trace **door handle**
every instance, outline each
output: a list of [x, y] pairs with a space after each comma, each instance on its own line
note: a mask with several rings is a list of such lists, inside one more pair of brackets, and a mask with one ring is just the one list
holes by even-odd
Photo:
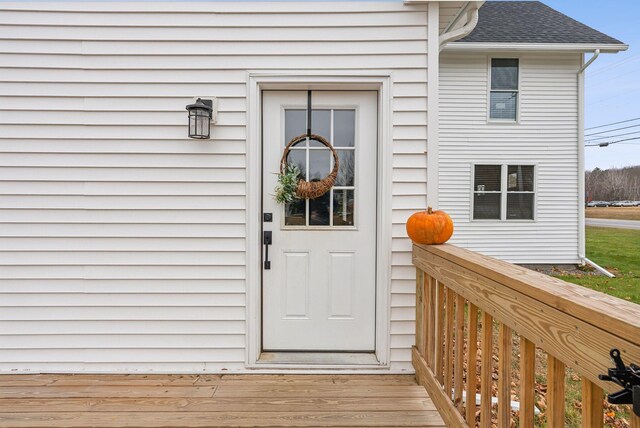
[[271, 264], [270, 266], [269, 255], [269, 247], [272, 243], [272, 231], [264, 231], [263, 234], [263, 243], [265, 247], [265, 254], [264, 269], [266, 270], [270, 270]]

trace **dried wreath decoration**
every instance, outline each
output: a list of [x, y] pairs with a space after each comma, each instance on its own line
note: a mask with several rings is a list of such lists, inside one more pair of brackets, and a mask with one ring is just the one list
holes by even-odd
[[300, 169], [296, 166], [287, 164], [284, 168], [281, 173], [277, 174], [277, 184], [275, 188], [275, 193], [274, 198], [277, 203], [282, 204], [290, 203], [299, 198], [296, 193], [298, 185], [299, 177], [301, 173]]
[[[295, 199], [315, 199], [325, 194], [334, 186], [337, 176], [339, 168], [339, 158], [337, 152], [329, 142], [324, 137], [314, 134], [302, 134], [292, 139], [286, 146], [281, 159], [280, 166], [280, 172], [278, 175], [278, 184], [275, 189], [276, 193], [276, 200], [280, 203], [288, 203]], [[332, 151], [333, 159], [333, 168], [329, 174], [325, 178], [318, 180], [314, 180], [309, 182], [299, 177], [300, 173], [298, 168], [297, 183], [291, 176], [287, 159], [292, 147], [298, 143], [307, 139], [317, 141]], [[290, 192], [293, 192], [293, 197]]]

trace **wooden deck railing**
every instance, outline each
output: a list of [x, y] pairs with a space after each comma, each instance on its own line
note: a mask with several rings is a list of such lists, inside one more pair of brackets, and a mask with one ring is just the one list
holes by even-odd
[[[582, 427], [603, 427], [603, 391], [612, 392], [622, 389], [615, 384], [599, 380], [597, 375], [606, 373], [611, 366], [609, 350], [615, 347], [621, 351], [624, 362], [640, 364], [640, 306], [523, 268], [450, 245], [427, 246], [415, 245], [413, 249], [413, 262], [417, 269], [416, 340], [412, 358], [418, 381], [426, 388], [448, 426], [457, 427], [475, 426], [479, 411], [479, 427], [490, 427], [497, 421], [498, 427], [508, 427], [516, 416], [520, 428], [534, 427], [535, 400], [537, 365], [546, 353], [546, 427], [565, 427], [565, 367], [571, 367], [582, 380]], [[513, 413], [512, 381], [519, 383], [518, 411]], [[640, 419], [630, 412], [631, 426], [640, 428]], [[480, 367], [479, 386], [476, 371], [477, 363]], [[518, 371], [518, 376], [512, 378], [512, 371]]]

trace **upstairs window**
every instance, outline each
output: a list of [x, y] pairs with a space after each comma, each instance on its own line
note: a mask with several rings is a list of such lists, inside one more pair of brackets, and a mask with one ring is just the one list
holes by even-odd
[[519, 69], [519, 59], [504, 59], [492, 58], [491, 62], [490, 81], [491, 85], [489, 107], [489, 116], [490, 120], [505, 121], [516, 121], [517, 119]]
[[473, 211], [473, 220], [533, 220], [535, 209], [535, 177], [533, 165], [474, 165]]

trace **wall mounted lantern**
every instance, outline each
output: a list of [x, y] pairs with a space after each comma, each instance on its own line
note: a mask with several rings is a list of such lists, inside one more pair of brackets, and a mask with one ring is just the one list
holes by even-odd
[[217, 110], [217, 101], [215, 98], [210, 100], [198, 98], [195, 103], [186, 106], [188, 114], [189, 137], [197, 139], [209, 139], [210, 137], [211, 124], [216, 122]]

